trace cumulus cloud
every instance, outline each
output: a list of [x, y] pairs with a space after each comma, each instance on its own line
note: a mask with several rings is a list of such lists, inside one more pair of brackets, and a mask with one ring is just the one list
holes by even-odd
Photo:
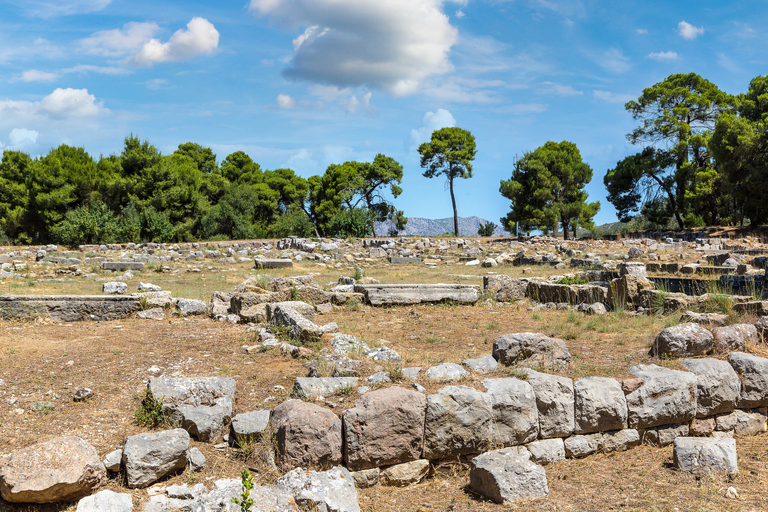
[[434, 112], [428, 112], [424, 115], [421, 126], [415, 129], [412, 129], [406, 141], [406, 147], [411, 151], [415, 151], [421, 143], [429, 141], [431, 137], [432, 132], [441, 128], [448, 127], [452, 127], [456, 126], [456, 121], [452, 114], [447, 109], [438, 109]]
[[536, 92], [540, 94], [544, 94], [562, 96], [568, 96], [583, 95], [583, 91], [576, 90], [571, 86], [553, 82], [546, 81], [541, 83], [539, 88]]
[[5, 100], [0, 102], [0, 117], [6, 116], [10, 119], [27, 117], [42, 120], [59, 120], [67, 118], [87, 118], [96, 117], [108, 111], [103, 107], [101, 103], [97, 103], [94, 95], [88, 93], [87, 89], [58, 88], [38, 102]]
[[55, 81], [59, 76], [57, 73], [47, 72], [33, 69], [25, 71], [18, 75], [13, 78], [13, 81], [32, 82], [48, 82]]
[[704, 33], [704, 27], [696, 27], [689, 23], [684, 20], [678, 23], [678, 34], [682, 37], [687, 40], [693, 40]]
[[623, 94], [600, 90], [593, 90], [593, 94], [596, 99], [610, 103], [619, 103], [623, 104], [627, 102], [633, 100], [638, 98], [629, 94]]
[[295, 99], [288, 95], [282, 94], [277, 95], [277, 104], [279, 109], [290, 109], [295, 107], [296, 103]]
[[122, 29], [115, 29], [96, 32], [87, 38], [80, 40], [80, 46], [86, 53], [108, 57], [123, 57], [138, 52], [144, 44], [153, 38], [160, 28], [155, 22], [130, 22], [123, 25]]
[[678, 60], [680, 57], [676, 52], [672, 51], [666, 52], [654, 52], [647, 55], [646, 58], [660, 62], [665, 62]]
[[425, 78], [433, 75], [446, 73], [453, 69], [449, 59], [450, 48], [458, 41], [458, 33], [442, 10], [442, 0], [297, 0], [251, 0], [250, 9], [260, 16], [267, 16], [282, 26], [290, 29], [305, 28], [293, 43], [293, 57], [284, 74], [289, 78], [337, 86], [343, 88], [365, 86], [386, 91], [396, 97], [416, 92]]
[[157, 63], [179, 61], [203, 54], [210, 54], [218, 47], [219, 37], [219, 32], [215, 29], [214, 25], [204, 18], [195, 17], [187, 24], [187, 28], [178, 30], [173, 34], [168, 42], [163, 43], [156, 39], [144, 43], [140, 50], [129, 62], [134, 65], [150, 67]]
[[21, 128], [13, 128], [9, 134], [10, 146], [22, 150], [27, 147], [36, 144], [39, 133], [39, 131]]

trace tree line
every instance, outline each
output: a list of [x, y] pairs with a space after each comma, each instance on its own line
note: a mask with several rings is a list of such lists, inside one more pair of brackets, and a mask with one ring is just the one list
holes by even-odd
[[323, 175], [303, 178], [290, 169], [264, 170], [243, 151], [233, 152], [218, 164], [212, 149], [190, 142], [182, 144], [171, 154], [164, 155], [153, 145], [131, 134], [125, 138], [122, 153], [93, 159], [83, 148], [62, 145], [35, 159], [20, 151], [5, 150], [0, 161], [0, 234], [6, 243], [38, 243], [57, 242], [69, 245], [89, 243], [136, 242], [172, 242], [298, 236], [366, 236], [374, 232], [374, 221], [392, 220], [397, 229], [403, 229], [407, 219], [390, 201], [401, 193], [402, 166], [392, 158], [379, 154], [370, 162], [348, 162], [330, 165]]

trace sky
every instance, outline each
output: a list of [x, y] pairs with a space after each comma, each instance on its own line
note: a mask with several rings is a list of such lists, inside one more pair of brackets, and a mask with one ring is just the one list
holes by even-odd
[[625, 102], [638, 98], [644, 89], [675, 73], [697, 73], [731, 94], [745, 93], [752, 78], [768, 72], [768, 2], [761, 0], [722, 1], [526, 0], [152, 0], [3, 0], [0, 4], [0, 149], [22, 150], [36, 157], [63, 143], [84, 148], [95, 158], [121, 152], [125, 136], [135, 134], [168, 155], [181, 143], [194, 142], [212, 148], [220, 161], [238, 149], [247, 152], [263, 169], [290, 168], [305, 177], [323, 173], [328, 165], [352, 160], [371, 161], [380, 152], [404, 165], [403, 192], [393, 203], [409, 217], [444, 218], [453, 215], [444, 178], [423, 178], [417, 148], [435, 129], [454, 125], [472, 132], [478, 149], [472, 178], [455, 182], [459, 216], [476, 215], [498, 223], [511, 207], [499, 192], [499, 180], [510, 179], [515, 159], [549, 141], [573, 141], [594, 172], [588, 200], [601, 202], [597, 224], [616, 221], [602, 178], [619, 160], [643, 149], [629, 145], [625, 136], [638, 124], [624, 108]]

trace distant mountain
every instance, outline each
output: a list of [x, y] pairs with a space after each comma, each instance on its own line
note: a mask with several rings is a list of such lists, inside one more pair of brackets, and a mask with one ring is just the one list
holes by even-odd
[[[429, 219], [409, 217], [405, 230], [399, 232], [397, 236], [419, 236], [432, 237], [448, 233], [453, 233], [453, 218], [435, 219]], [[459, 236], [470, 237], [476, 237], [480, 225], [489, 222], [476, 216], [466, 218], [458, 217]], [[391, 221], [381, 223], [377, 221], [376, 226], [376, 231], [379, 236], [388, 236], [390, 231], [394, 226]], [[494, 232], [494, 236], [508, 236], [510, 235], [497, 224]]]

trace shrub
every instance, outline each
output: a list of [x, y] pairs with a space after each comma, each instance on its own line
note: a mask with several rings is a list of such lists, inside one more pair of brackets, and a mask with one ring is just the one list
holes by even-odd
[[146, 389], [140, 404], [140, 408], [133, 414], [138, 425], [143, 426], [155, 427], [160, 426], [168, 426], [171, 422], [171, 415], [169, 410], [164, 408], [162, 400], [155, 398], [151, 390]]

